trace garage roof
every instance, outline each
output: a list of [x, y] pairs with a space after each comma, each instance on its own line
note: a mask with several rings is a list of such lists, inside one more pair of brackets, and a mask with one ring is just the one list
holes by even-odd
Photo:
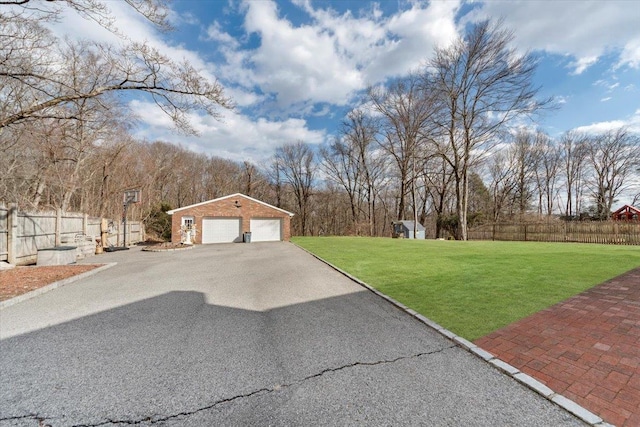
[[284, 213], [293, 218], [294, 214], [290, 212], [274, 206], [253, 198], [245, 195], [241, 193], [236, 193], [230, 195], [206, 201], [182, 207], [167, 211], [166, 213], [170, 215], [177, 212], [191, 208], [231, 198], [237, 197], [241, 197], [263, 205], [273, 209]]

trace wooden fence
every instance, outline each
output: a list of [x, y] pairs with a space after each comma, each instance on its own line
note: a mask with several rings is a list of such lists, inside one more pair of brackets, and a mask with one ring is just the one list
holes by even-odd
[[488, 224], [468, 230], [468, 240], [530, 241], [549, 242], [565, 242], [634, 245], [640, 245], [640, 222], [604, 221], [602, 222], [564, 222], [517, 224], [512, 223]]
[[[24, 212], [18, 210], [15, 204], [4, 205], [0, 202], [0, 262], [4, 261], [17, 265], [27, 265], [36, 263], [38, 249], [48, 249], [63, 245], [74, 245], [82, 241], [94, 242], [101, 237], [101, 226], [102, 218], [90, 217], [86, 214], [65, 212], [60, 211]], [[120, 221], [106, 221], [112, 225], [108, 232], [108, 240], [103, 246], [120, 246], [124, 243], [123, 227]], [[144, 225], [138, 221], [127, 221], [127, 244], [133, 244], [144, 240]]]

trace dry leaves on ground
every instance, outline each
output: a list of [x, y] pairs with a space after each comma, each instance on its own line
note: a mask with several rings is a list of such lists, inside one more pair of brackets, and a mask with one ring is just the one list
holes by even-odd
[[51, 283], [71, 277], [91, 270], [100, 266], [101, 264], [90, 264], [86, 265], [72, 265], [50, 266], [29, 266], [17, 267], [10, 269], [0, 270], [0, 301], [4, 301], [23, 294], [43, 287]]

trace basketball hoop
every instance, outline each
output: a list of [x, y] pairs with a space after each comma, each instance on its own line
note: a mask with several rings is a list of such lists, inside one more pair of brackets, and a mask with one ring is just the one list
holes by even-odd
[[128, 249], [126, 242], [127, 234], [126, 236], [127, 214], [127, 209], [130, 204], [135, 203], [140, 203], [140, 189], [131, 189], [129, 190], [125, 190], [123, 196], [123, 207], [124, 205], [123, 214], [123, 245], [122, 249]]

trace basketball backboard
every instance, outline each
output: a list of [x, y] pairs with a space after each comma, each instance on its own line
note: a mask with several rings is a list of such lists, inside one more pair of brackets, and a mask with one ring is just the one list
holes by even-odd
[[123, 199], [123, 203], [125, 204], [138, 203], [140, 202], [140, 190], [138, 189], [133, 189], [129, 190], [125, 190], [124, 192]]

